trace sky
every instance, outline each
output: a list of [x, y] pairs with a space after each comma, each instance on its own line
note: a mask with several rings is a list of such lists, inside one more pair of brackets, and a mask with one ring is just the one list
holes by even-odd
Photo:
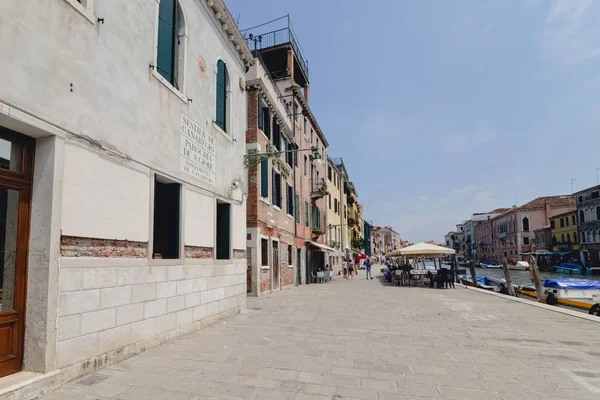
[[343, 158], [365, 211], [365, 221], [396, 228], [404, 240], [444, 242], [444, 234], [475, 213], [522, 204], [539, 196], [567, 194], [596, 184], [600, 153], [600, 0], [372, 0], [368, 2], [356, 0], [225, 0], [241, 30], [290, 13], [296, 35], [309, 64], [310, 106], [329, 142], [328, 156]]

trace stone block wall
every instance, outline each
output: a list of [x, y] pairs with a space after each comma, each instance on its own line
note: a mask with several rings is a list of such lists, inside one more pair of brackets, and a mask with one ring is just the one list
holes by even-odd
[[246, 259], [222, 261], [195, 259], [187, 260], [183, 263], [169, 263], [166, 259], [159, 263], [155, 260], [74, 258], [62, 257], [60, 264], [57, 352], [57, 367], [62, 368], [171, 331], [176, 337], [179, 330], [183, 332], [192, 324], [231, 310], [238, 312], [246, 307]]

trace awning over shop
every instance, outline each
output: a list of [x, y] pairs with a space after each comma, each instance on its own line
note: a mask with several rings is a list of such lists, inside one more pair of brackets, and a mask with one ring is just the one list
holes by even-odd
[[312, 246], [326, 251], [330, 251], [335, 253], [344, 254], [343, 252], [336, 250], [326, 245], [311, 241], [307, 241], [305, 242], [309, 244]]

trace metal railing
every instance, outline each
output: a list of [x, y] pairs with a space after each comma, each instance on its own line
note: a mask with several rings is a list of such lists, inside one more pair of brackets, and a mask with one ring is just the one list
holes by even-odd
[[308, 62], [304, 56], [296, 39], [290, 26], [258, 35], [252, 35], [246, 38], [247, 45], [251, 51], [261, 50], [289, 43], [291, 46], [305, 75], [308, 77], [309, 71], [308, 66]]

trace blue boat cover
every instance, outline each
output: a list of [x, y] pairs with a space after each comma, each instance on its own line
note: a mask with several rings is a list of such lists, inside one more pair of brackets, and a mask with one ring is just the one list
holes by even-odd
[[577, 269], [582, 269], [582, 267], [580, 264], [572, 263], [563, 263], [559, 265], [560, 268]]
[[[476, 281], [477, 279], [478, 284], [488, 285], [488, 280], [487, 276], [477, 276]], [[464, 275], [460, 277], [463, 278], [468, 281], [471, 281], [472, 283], [472, 277], [469, 275]]]
[[544, 287], [551, 288], [581, 290], [600, 289], [600, 281], [594, 280], [581, 279], [573, 278], [558, 278], [556, 279], [549, 279], [544, 282]]

